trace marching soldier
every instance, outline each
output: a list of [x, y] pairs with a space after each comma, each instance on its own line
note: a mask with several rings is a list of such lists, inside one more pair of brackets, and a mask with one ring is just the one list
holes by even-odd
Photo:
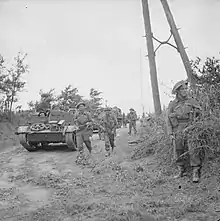
[[125, 113], [123, 113], [122, 117], [123, 127], [126, 128], [127, 126], [127, 121]]
[[110, 156], [110, 146], [113, 152], [115, 145], [115, 131], [117, 127], [118, 121], [117, 123], [117, 118], [115, 116], [111, 111], [111, 108], [107, 107], [105, 110], [104, 116], [102, 118], [100, 124], [100, 128], [102, 129], [104, 133], [105, 147], [106, 153], [106, 157]]
[[145, 117], [145, 113], [143, 113], [141, 119], [140, 120], [142, 128], [144, 125]]
[[186, 81], [179, 81], [173, 86], [172, 94], [176, 94], [176, 98], [172, 101], [170, 103], [168, 107], [167, 128], [168, 134], [173, 143], [175, 156], [179, 172], [174, 178], [182, 177], [186, 175], [186, 157], [182, 156], [185, 152], [189, 150], [190, 164], [193, 169], [193, 176], [192, 178], [193, 182], [198, 182], [200, 178], [201, 165], [202, 163], [199, 155], [193, 152], [191, 143], [186, 139], [183, 138], [183, 133], [184, 131], [192, 120], [192, 116], [194, 118], [199, 116], [201, 112], [201, 108], [196, 100], [192, 98], [188, 98], [187, 88], [189, 83]]
[[79, 163], [85, 158], [84, 153], [84, 149], [83, 144], [85, 144], [91, 155], [92, 147], [90, 137], [91, 137], [93, 133], [92, 128], [93, 121], [92, 120], [90, 113], [85, 111], [85, 106], [86, 106], [84, 102], [79, 102], [76, 107], [78, 111], [75, 116], [75, 122], [79, 129], [78, 130], [76, 134], [77, 145], [79, 153], [76, 160], [76, 163]]
[[129, 123], [129, 130], [128, 134], [131, 135], [131, 131], [133, 127], [134, 130], [134, 133], [137, 134], [136, 126], [137, 116], [137, 115], [134, 109], [132, 108], [130, 108], [130, 111], [127, 116], [127, 119]]
[[103, 133], [101, 129], [96, 125], [99, 125], [101, 117], [102, 111], [101, 109], [97, 109], [96, 113], [94, 115], [94, 122], [95, 120], [94, 125], [96, 127], [98, 127], [98, 131], [99, 139], [102, 140], [103, 140]]

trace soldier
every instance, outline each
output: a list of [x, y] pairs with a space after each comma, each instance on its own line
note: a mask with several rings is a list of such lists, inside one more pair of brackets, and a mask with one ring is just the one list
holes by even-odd
[[101, 120], [100, 124], [100, 128], [102, 129], [104, 133], [105, 147], [106, 153], [106, 157], [110, 156], [110, 147], [112, 148], [112, 152], [113, 152], [115, 145], [114, 141], [115, 137], [114, 134], [117, 127], [117, 119], [113, 113], [111, 112], [111, 108], [107, 107], [105, 110], [105, 113]]
[[98, 129], [99, 140], [103, 140], [102, 131], [99, 127], [100, 126], [96, 126], [99, 125], [101, 117], [100, 115], [102, 114], [102, 110], [101, 109], [97, 109], [94, 115], [94, 126], [99, 128]]
[[118, 123], [118, 109], [116, 106], [112, 108], [109, 107], [111, 114], [114, 115], [117, 120], [117, 125], [114, 130], [114, 137], [115, 139], [117, 135]]
[[122, 117], [123, 127], [126, 128], [127, 126], [127, 122], [125, 113], [123, 113]]
[[121, 128], [122, 126], [122, 119], [123, 115], [122, 117], [122, 112], [120, 108], [117, 108], [117, 115], [118, 127], [116, 128]]
[[178, 168], [179, 172], [174, 178], [182, 177], [186, 175], [186, 157], [180, 156], [189, 150], [190, 164], [193, 169], [193, 176], [192, 178], [193, 182], [198, 182], [200, 177], [201, 164], [201, 160], [198, 154], [192, 152], [192, 146], [188, 140], [183, 138], [183, 135], [181, 135], [187, 127], [193, 118], [198, 117], [201, 112], [201, 108], [196, 100], [192, 98], [188, 98], [187, 88], [189, 83], [186, 81], [179, 81], [173, 86], [172, 94], [176, 94], [176, 98], [172, 101], [170, 103], [168, 107], [168, 113], [167, 122], [168, 130], [167, 130], [171, 140], [174, 141], [174, 149], [176, 161]]
[[134, 109], [132, 108], [130, 108], [130, 111], [127, 116], [127, 119], [129, 123], [129, 130], [128, 134], [131, 135], [131, 131], [133, 127], [134, 130], [134, 133], [137, 134], [136, 126], [137, 116], [137, 115]]
[[145, 114], [146, 113], [143, 113], [141, 119], [140, 117], [141, 126], [143, 127], [144, 126]]
[[90, 113], [85, 111], [85, 103], [81, 102], [79, 103], [78, 103], [76, 107], [78, 110], [78, 111], [75, 116], [75, 120], [74, 120], [76, 124], [79, 128], [76, 134], [77, 144], [78, 149], [79, 153], [76, 160], [76, 163], [79, 163], [85, 158], [84, 153], [83, 143], [84, 143], [89, 151], [89, 152], [91, 156], [92, 147], [90, 138], [92, 135], [93, 134], [92, 127], [91, 127], [93, 123]]

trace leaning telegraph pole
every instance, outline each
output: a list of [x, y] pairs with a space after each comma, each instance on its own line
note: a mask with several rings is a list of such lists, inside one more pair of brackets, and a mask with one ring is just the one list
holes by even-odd
[[179, 52], [183, 63], [187, 74], [188, 80], [193, 84], [194, 82], [190, 61], [187, 54], [185, 50], [185, 48], [182, 41], [177, 28], [172, 14], [168, 3], [167, 0], [160, 0], [164, 10], [167, 20], [171, 30], [171, 34], [172, 34], [176, 44], [178, 52]]
[[155, 112], [156, 116], [159, 116], [161, 113], [161, 107], [159, 91], [158, 87], [157, 72], [156, 65], [154, 48], [153, 43], [151, 26], [150, 19], [150, 15], [149, 11], [148, 0], [142, 0], [142, 4], [144, 21], [146, 37], [147, 47], [149, 63], [150, 71], [151, 83], [153, 98]]

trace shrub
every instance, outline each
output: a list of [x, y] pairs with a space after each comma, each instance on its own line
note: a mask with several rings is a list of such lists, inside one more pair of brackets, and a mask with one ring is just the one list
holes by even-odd
[[[198, 58], [191, 63], [196, 82], [194, 86], [189, 88], [190, 95], [198, 101], [202, 108], [201, 116], [193, 121], [189, 129], [183, 136], [187, 136], [193, 147], [193, 151], [199, 152], [203, 157], [212, 158], [218, 156], [220, 151], [220, 78], [220, 61], [215, 58], [207, 58], [202, 65], [201, 60], [202, 59]], [[151, 116], [152, 118], [151, 123], [145, 123], [141, 130], [141, 142], [137, 148], [136, 148], [132, 157], [136, 159], [146, 156], [150, 149], [156, 154], [159, 160], [165, 164], [171, 164], [172, 160], [172, 149], [166, 131], [166, 108], [160, 117]]]

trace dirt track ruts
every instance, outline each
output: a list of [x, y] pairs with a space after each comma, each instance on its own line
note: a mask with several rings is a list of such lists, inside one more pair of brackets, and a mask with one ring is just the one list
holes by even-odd
[[198, 184], [193, 185], [189, 182], [189, 178], [185, 178], [176, 180], [172, 180], [172, 174], [164, 173], [163, 169], [159, 168], [155, 157], [151, 155], [140, 160], [130, 160], [129, 156], [136, 145], [128, 145], [128, 141], [136, 139], [134, 136], [130, 137], [127, 134], [127, 129], [122, 128], [118, 131], [119, 135], [117, 138], [115, 151], [112, 157], [105, 159], [104, 142], [98, 140], [98, 136], [93, 136], [93, 147], [92, 158], [88, 165], [78, 167], [75, 163], [77, 152], [71, 152], [66, 149], [61, 148], [57, 148], [50, 150], [40, 150], [32, 153], [25, 150], [20, 146], [4, 149], [0, 154], [0, 220], [9, 221], [98, 221], [139, 221], [143, 220], [148, 221], [153, 221], [152, 215], [162, 221], [182, 221], [184, 217], [188, 221], [217, 221], [219, 217], [219, 206], [218, 199], [220, 199], [218, 176], [212, 176], [212, 183], [203, 176], [202, 182]]
[[[127, 129], [123, 128], [119, 130], [115, 150], [112, 157], [105, 159], [104, 142], [98, 140], [96, 134], [93, 138], [93, 151], [92, 158], [89, 165], [83, 166], [77, 166], [75, 163], [77, 152], [71, 152], [66, 149], [61, 148], [57, 148], [49, 150], [40, 150], [36, 152], [29, 152], [20, 147], [16, 147], [10, 148], [1, 153], [0, 194], [0, 220], [97, 220], [116, 220], [116, 217], [123, 217], [123, 214], [117, 214], [117, 211], [125, 211], [132, 209], [132, 205], [129, 205], [129, 199], [134, 194], [126, 192], [126, 185], [121, 185], [130, 177], [132, 180], [133, 172], [131, 167], [129, 172], [130, 163], [125, 161], [130, 151], [128, 143]], [[121, 166], [128, 167], [124, 175]], [[129, 216], [136, 216], [134, 213]]]

